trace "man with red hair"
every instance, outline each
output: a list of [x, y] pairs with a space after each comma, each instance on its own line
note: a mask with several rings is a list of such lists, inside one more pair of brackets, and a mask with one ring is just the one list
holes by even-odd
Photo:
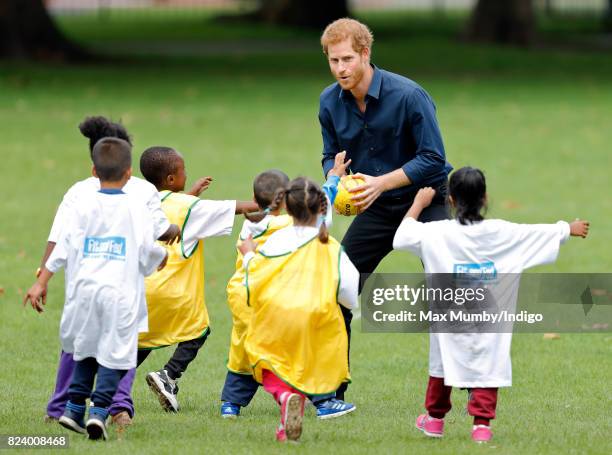
[[[325, 174], [332, 168], [336, 154], [345, 150], [347, 159], [351, 159], [350, 171], [365, 180], [364, 184], [353, 188], [352, 192], [362, 191], [356, 204], [361, 210], [350, 226], [342, 242], [347, 254], [362, 276], [361, 287], [365, 276], [373, 272], [382, 259], [393, 249], [393, 236], [419, 189], [426, 186], [433, 187], [437, 193], [431, 205], [422, 212], [419, 220], [425, 222], [448, 218], [449, 213], [446, 201], [448, 173], [453, 169], [446, 160], [444, 148], [435, 113], [435, 105], [426, 91], [415, 82], [402, 76], [381, 69], [370, 63], [373, 35], [367, 26], [353, 19], [344, 18], [329, 24], [321, 36], [322, 48], [336, 82], [325, 89], [320, 96], [319, 120], [322, 128], [323, 146], [322, 166]], [[341, 307], [349, 337], [352, 314]], [[337, 397], [343, 400], [344, 390], [338, 390]]]

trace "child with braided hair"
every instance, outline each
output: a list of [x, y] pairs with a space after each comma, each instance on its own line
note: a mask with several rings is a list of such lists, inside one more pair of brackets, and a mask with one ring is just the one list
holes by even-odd
[[[228, 370], [221, 397], [221, 416], [226, 419], [239, 417], [241, 408], [248, 406], [260, 385], [253, 379], [251, 366], [244, 348], [244, 342], [253, 309], [246, 304], [245, 272], [243, 266], [243, 256], [238, 250], [236, 262], [236, 271], [229, 281], [227, 287], [228, 305], [232, 314], [232, 328], [228, 364]], [[259, 212], [247, 214], [237, 242], [237, 247], [251, 235], [256, 246], [256, 250], [265, 243], [271, 235], [281, 229], [293, 224], [293, 217], [280, 213], [284, 207], [285, 192], [290, 180], [284, 172], [272, 169], [258, 174], [253, 182], [254, 200], [260, 208]], [[327, 226], [331, 225], [332, 204], [336, 194], [340, 175], [343, 175], [351, 160], [344, 163], [346, 152], [336, 155], [334, 167], [330, 172], [327, 181], [322, 188], [329, 201], [325, 222]], [[335, 400], [335, 394], [310, 397], [317, 410], [318, 418], [331, 418], [340, 416], [354, 410], [354, 405]]]
[[272, 234], [255, 255], [257, 246], [252, 237], [245, 239], [238, 248], [242, 254], [246, 285], [247, 303], [253, 312], [244, 346], [253, 370], [253, 376], [275, 399], [280, 406], [281, 422], [276, 432], [277, 441], [296, 440], [301, 436], [305, 397], [328, 396], [336, 391], [341, 384], [350, 380], [348, 365], [348, 340], [339, 304], [349, 308], [356, 308], [359, 274], [335, 239], [329, 236], [326, 224], [318, 222], [322, 214], [327, 213], [329, 203], [324, 191], [313, 181], [301, 177], [291, 181], [284, 193], [285, 208], [292, 219], [292, 224]]

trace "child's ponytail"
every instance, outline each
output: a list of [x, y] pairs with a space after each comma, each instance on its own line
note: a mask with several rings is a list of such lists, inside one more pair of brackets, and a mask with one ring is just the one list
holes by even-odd
[[[309, 225], [321, 215], [327, 213], [327, 199], [325, 194], [315, 182], [303, 177], [299, 177], [290, 182], [286, 192], [285, 200], [287, 211], [294, 219], [296, 222]], [[329, 239], [329, 234], [326, 225], [323, 223], [319, 228], [318, 238], [323, 243], [327, 243]]]
[[281, 208], [283, 203], [287, 186], [289, 182], [289, 178], [283, 171], [272, 169], [258, 174], [255, 179], [253, 185], [254, 198], [261, 210], [257, 212], [249, 213], [244, 213], [245, 218], [251, 222], [258, 223], [267, 216], [270, 212], [274, 212]]
[[257, 212], [247, 213], [243, 213], [246, 219], [252, 222], [257, 223], [264, 219], [269, 213], [278, 210], [282, 206], [285, 196], [286, 188], [278, 188], [275, 192], [272, 202], [269, 206], [264, 209]]
[[[319, 240], [323, 243], [328, 243], [329, 237], [329, 233], [325, 221], [322, 221], [319, 228], [319, 232], [318, 236]], [[319, 189], [320, 213], [320, 215], [326, 216], [328, 207], [328, 201], [326, 196], [324, 192]]]

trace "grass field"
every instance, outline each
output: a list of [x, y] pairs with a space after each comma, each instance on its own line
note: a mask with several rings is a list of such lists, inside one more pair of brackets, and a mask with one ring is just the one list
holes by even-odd
[[[320, 135], [316, 116], [320, 91], [332, 81], [317, 45], [317, 34], [214, 24], [200, 35], [214, 42], [199, 55], [149, 58], [144, 55], [127, 62], [66, 66], [0, 63], [0, 130], [2, 134], [2, 229], [0, 233], [0, 316], [3, 337], [0, 353], [0, 434], [66, 434], [59, 427], [42, 423], [46, 402], [53, 388], [59, 350], [58, 326], [63, 300], [63, 283], [60, 276], [51, 283], [46, 313], [38, 315], [20, 305], [23, 292], [32, 284], [56, 206], [69, 185], [89, 175], [90, 163], [86, 141], [75, 128], [85, 115], [100, 114], [122, 120], [133, 135], [136, 154], [153, 144], [174, 146], [185, 155], [189, 180], [208, 174], [216, 179], [204, 197], [249, 199], [252, 177], [270, 166], [320, 179]], [[302, 443], [282, 448], [273, 442], [278, 410], [262, 391], [237, 422], [224, 421], [218, 416], [219, 397], [224, 378], [230, 327], [224, 293], [234, 262], [234, 235], [205, 242], [207, 298], [213, 333], [181, 382], [181, 414], [165, 415], [144, 384], [144, 374], [162, 366], [172, 351], [155, 351], [140, 369], [133, 391], [138, 415], [124, 440], [95, 445], [70, 434], [72, 450], [111, 450], [116, 453], [290, 452], [393, 453], [610, 453], [612, 428], [612, 334], [563, 334], [559, 341], [545, 341], [537, 334], [515, 336], [513, 349], [514, 387], [501, 390], [493, 444], [476, 448], [469, 439], [470, 419], [464, 414], [465, 392], [457, 390], [444, 441], [426, 440], [412, 425], [422, 407], [427, 376], [427, 337], [423, 335], [364, 334], [355, 320], [352, 353], [352, 384], [347, 397], [359, 407], [355, 414], [329, 422], [316, 421], [312, 409], [307, 410]], [[528, 51], [484, 46], [470, 47], [453, 38], [458, 21], [443, 26], [421, 17], [392, 18], [373, 15], [369, 19], [377, 35], [373, 62], [384, 68], [405, 74], [423, 85], [435, 99], [449, 161], [456, 167], [470, 164], [486, 170], [490, 199], [489, 216], [534, 223], [582, 217], [592, 221], [591, 237], [564, 245], [557, 264], [539, 269], [548, 272], [612, 272], [612, 198], [610, 146], [612, 139], [612, 61], [609, 54], [554, 50], [549, 47]], [[153, 27], [133, 16], [131, 27], [117, 20], [95, 30], [96, 21], [83, 16], [61, 22], [70, 35], [99, 46], [101, 39], [116, 38], [106, 51], [119, 52], [123, 42], [153, 39], [176, 41], [177, 48], [193, 38], [205, 16], [177, 17], [171, 27]], [[417, 259], [394, 252], [378, 269], [385, 272], [420, 271]], [[237, 52], [225, 52], [215, 36], [241, 43]], [[333, 233], [340, 239], [351, 220], [336, 218]], [[262, 45], [275, 40], [285, 42], [286, 48]], [[292, 39], [301, 44], [292, 51]]]

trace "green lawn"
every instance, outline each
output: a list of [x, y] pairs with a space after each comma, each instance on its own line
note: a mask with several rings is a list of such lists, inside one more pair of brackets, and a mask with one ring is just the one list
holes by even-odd
[[[57, 333], [63, 298], [62, 277], [53, 280], [46, 312], [42, 316], [20, 306], [22, 294], [31, 284], [57, 204], [70, 184], [89, 175], [91, 165], [85, 141], [76, 128], [85, 115], [100, 114], [122, 119], [134, 137], [136, 156], [149, 145], [171, 145], [185, 154], [189, 181], [206, 174], [216, 178], [205, 197], [249, 199], [252, 176], [270, 166], [321, 179], [319, 160], [321, 144], [317, 115], [319, 91], [332, 81], [317, 45], [318, 34], [215, 24], [194, 35], [197, 23], [207, 27], [206, 17], [177, 17], [170, 28], [129, 26], [113, 19], [104, 27], [90, 17], [71, 18], [62, 23], [70, 35], [94, 44], [113, 35], [117, 40], [106, 50], [120, 53], [122, 40], [173, 39], [179, 44], [200, 37], [214, 43], [219, 37], [242, 43], [238, 53], [211, 46], [205, 56], [139, 57], [131, 61], [71, 66], [0, 63], [0, 130], [2, 134], [2, 229], [0, 233], [0, 307], [3, 339], [0, 351], [0, 434], [66, 434], [59, 427], [42, 424], [46, 402], [53, 387], [59, 349]], [[234, 235], [205, 242], [207, 299], [214, 332], [181, 383], [181, 414], [165, 415], [146, 387], [143, 374], [163, 366], [171, 350], [156, 351], [141, 368], [133, 391], [138, 415], [125, 440], [93, 445], [71, 434], [72, 449], [112, 450], [117, 453], [198, 453], [205, 451], [241, 453], [279, 451], [457, 453], [611, 453], [612, 395], [610, 391], [612, 335], [563, 334], [559, 341], [545, 341], [537, 334], [514, 337], [514, 388], [501, 390], [493, 444], [475, 448], [469, 439], [470, 419], [464, 414], [465, 392], [457, 390], [444, 441], [428, 441], [412, 427], [415, 416], [421, 411], [427, 376], [427, 337], [423, 335], [361, 334], [359, 321], [355, 321], [352, 354], [353, 383], [347, 396], [359, 406], [353, 416], [319, 423], [308, 408], [301, 445], [280, 448], [273, 442], [278, 410], [262, 391], [237, 422], [222, 421], [218, 415], [219, 397], [224, 378], [230, 327], [224, 292], [234, 264]], [[374, 14], [370, 19], [375, 32], [374, 63], [408, 76], [422, 84], [435, 99], [448, 157], [455, 167], [469, 164], [483, 168], [488, 178], [490, 201], [488, 216], [533, 223], [583, 217], [592, 221], [591, 237], [564, 245], [557, 264], [539, 269], [548, 272], [612, 272], [612, 198], [610, 146], [612, 142], [612, 60], [608, 54], [543, 49], [521, 50], [483, 46], [470, 47], [453, 38], [459, 20], [451, 18], [442, 26], [425, 16], [408, 17], [405, 28], [399, 18], [384, 26], [384, 18]], [[394, 252], [380, 267], [381, 272], [420, 271], [418, 259]], [[337, 217], [332, 232], [340, 239], [351, 220]], [[277, 40], [286, 43], [286, 49], [259, 45]], [[291, 39], [301, 44], [292, 52]]]

